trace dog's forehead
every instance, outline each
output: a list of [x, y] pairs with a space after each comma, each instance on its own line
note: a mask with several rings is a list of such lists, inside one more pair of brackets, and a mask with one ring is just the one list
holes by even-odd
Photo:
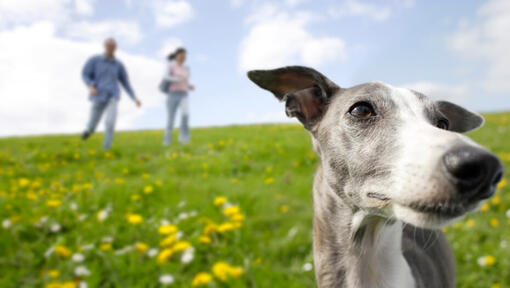
[[379, 81], [375, 81], [362, 84], [346, 89], [344, 95], [353, 99], [363, 99], [376, 101], [385, 106], [392, 106], [403, 112], [406, 111], [416, 114], [420, 114], [434, 109], [434, 103], [426, 96], [420, 93], [410, 89], [392, 86], [392, 85]]

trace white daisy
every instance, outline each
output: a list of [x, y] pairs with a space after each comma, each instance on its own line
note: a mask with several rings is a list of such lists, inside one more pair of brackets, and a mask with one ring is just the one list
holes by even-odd
[[11, 228], [12, 222], [8, 219], [4, 219], [2, 222], [2, 227], [6, 229], [8, 229], [10, 226]]
[[80, 263], [78, 262], [83, 262], [85, 258], [85, 256], [83, 254], [79, 253], [74, 253], [72, 256], [72, 261], [75, 262]]
[[58, 223], [57, 222], [53, 223], [50, 227], [50, 231], [53, 233], [58, 233], [61, 229], [61, 225]]
[[86, 267], [82, 265], [83, 266], [77, 266], [74, 271], [75, 275], [79, 277], [82, 276], [87, 276], [91, 274], [91, 273]]
[[155, 257], [158, 254], [159, 250], [155, 248], [152, 248], [147, 251], [147, 256], [151, 258]]
[[163, 285], [169, 285], [174, 283], [174, 277], [172, 275], [168, 274], [164, 274], [159, 277], [159, 282]]
[[194, 258], [194, 251], [193, 247], [189, 247], [191, 248], [186, 249], [183, 253], [181, 257], [181, 261], [182, 263], [187, 264], [191, 262]]
[[302, 268], [303, 271], [307, 272], [312, 270], [313, 269], [313, 265], [312, 264], [307, 262], [307, 263], [304, 264]]
[[102, 222], [108, 218], [109, 214], [108, 210], [106, 209], [102, 210], [97, 213], [97, 220], [101, 222]]

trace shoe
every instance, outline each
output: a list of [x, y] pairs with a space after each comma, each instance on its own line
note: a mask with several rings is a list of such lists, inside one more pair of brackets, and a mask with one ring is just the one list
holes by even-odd
[[83, 140], [87, 140], [90, 136], [91, 134], [90, 133], [86, 131], [87, 132], [83, 132], [82, 136], [81, 134], [81, 139]]

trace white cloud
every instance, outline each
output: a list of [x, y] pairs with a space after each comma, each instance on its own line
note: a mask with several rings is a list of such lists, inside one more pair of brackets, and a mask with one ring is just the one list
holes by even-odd
[[30, 23], [30, 22], [43, 20], [62, 21], [68, 17], [69, 11], [69, 5], [72, 0], [39, 0], [35, 1], [31, 0], [2, 0], [0, 3], [0, 27], [9, 23], [13, 24]]
[[[25, 27], [19, 27], [9, 30], [0, 31], [0, 80], [0, 95], [2, 95], [2, 105], [0, 105], [0, 135], [20, 135], [46, 133], [81, 132], [84, 128], [90, 107], [85, 87], [80, 76], [83, 65], [89, 56], [102, 52], [101, 44], [89, 42], [78, 42], [64, 39], [56, 36], [56, 29], [54, 24], [44, 22]], [[144, 104], [144, 108], [156, 107], [162, 105], [163, 99], [156, 88], [161, 76], [161, 63], [155, 60], [119, 51], [118, 56], [126, 66], [134, 89]], [[124, 93], [119, 108], [118, 128], [123, 129], [133, 127], [133, 123], [143, 115], [144, 109], [137, 109]]]
[[459, 104], [465, 104], [468, 100], [470, 93], [470, 87], [467, 85], [450, 85], [425, 81], [411, 83], [400, 85], [400, 86], [414, 90], [423, 94], [429, 97], [434, 100], [447, 100]]
[[109, 37], [114, 37], [121, 41], [124, 41], [128, 44], [136, 44], [143, 38], [138, 23], [132, 21], [114, 20], [108, 21], [92, 22], [84, 21], [71, 23], [65, 26], [65, 33], [66, 35], [75, 39], [100, 42]]
[[153, 11], [155, 16], [156, 24], [160, 27], [167, 28], [171, 28], [178, 25], [186, 22], [192, 19], [194, 15], [194, 11], [190, 3], [185, 0], [172, 0], [170, 1], [158, 0], [153, 3]]
[[486, 91], [498, 93], [501, 92], [505, 93], [510, 92], [510, 39], [509, 35], [510, 27], [510, 1], [502, 0], [491, 0], [482, 5], [477, 12], [476, 18], [469, 21], [463, 21], [454, 35], [449, 40], [450, 47], [462, 56], [469, 61], [481, 61], [487, 70], [483, 85]]
[[346, 0], [341, 6], [333, 8], [329, 10], [329, 14], [334, 17], [338, 18], [350, 16], [359, 16], [368, 17], [374, 20], [378, 21], [382, 21], [386, 20], [390, 17], [391, 13], [391, 7], [369, 3], [358, 1], [360, 0]]
[[274, 6], [267, 6], [247, 18], [247, 23], [250, 27], [246, 37], [242, 40], [240, 48], [239, 64], [242, 71], [257, 68], [274, 68], [280, 66], [298, 64], [313, 66], [318, 66], [336, 61], [342, 60], [346, 58], [346, 49], [344, 41], [338, 37], [322, 36], [315, 36], [308, 29], [308, 24], [314, 19], [314, 15], [308, 13], [298, 12], [283, 12]]
[[158, 56], [164, 57], [168, 56], [170, 53], [174, 51], [179, 47], [183, 46], [183, 43], [180, 39], [176, 38], [170, 38], [166, 39], [158, 53], [160, 55]]
[[91, 16], [94, 12], [94, 4], [95, 0], [75, 0], [75, 8], [77, 13], [81, 15]]

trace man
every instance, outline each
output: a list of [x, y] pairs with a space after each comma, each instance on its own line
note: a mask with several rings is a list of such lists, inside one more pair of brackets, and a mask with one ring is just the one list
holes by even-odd
[[120, 93], [118, 83], [119, 81], [125, 90], [138, 107], [141, 107], [141, 102], [135, 95], [130, 85], [127, 73], [122, 63], [115, 58], [116, 42], [113, 38], [107, 38], [104, 43], [105, 51], [104, 55], [99, 55], [91, 57], [84, 66], [82, 73], [82, 77], [89, 90], [89, 98], [92, 102], [92, 108], [90, 114], [90, 118], [86, 128], [82, 135], [82, 139], [85, 140], [94, 132], [104, 112], [106, 111], [105, 128], [104, 149], [106, 150], [111, 147], [117, 114], [117, 109]]

